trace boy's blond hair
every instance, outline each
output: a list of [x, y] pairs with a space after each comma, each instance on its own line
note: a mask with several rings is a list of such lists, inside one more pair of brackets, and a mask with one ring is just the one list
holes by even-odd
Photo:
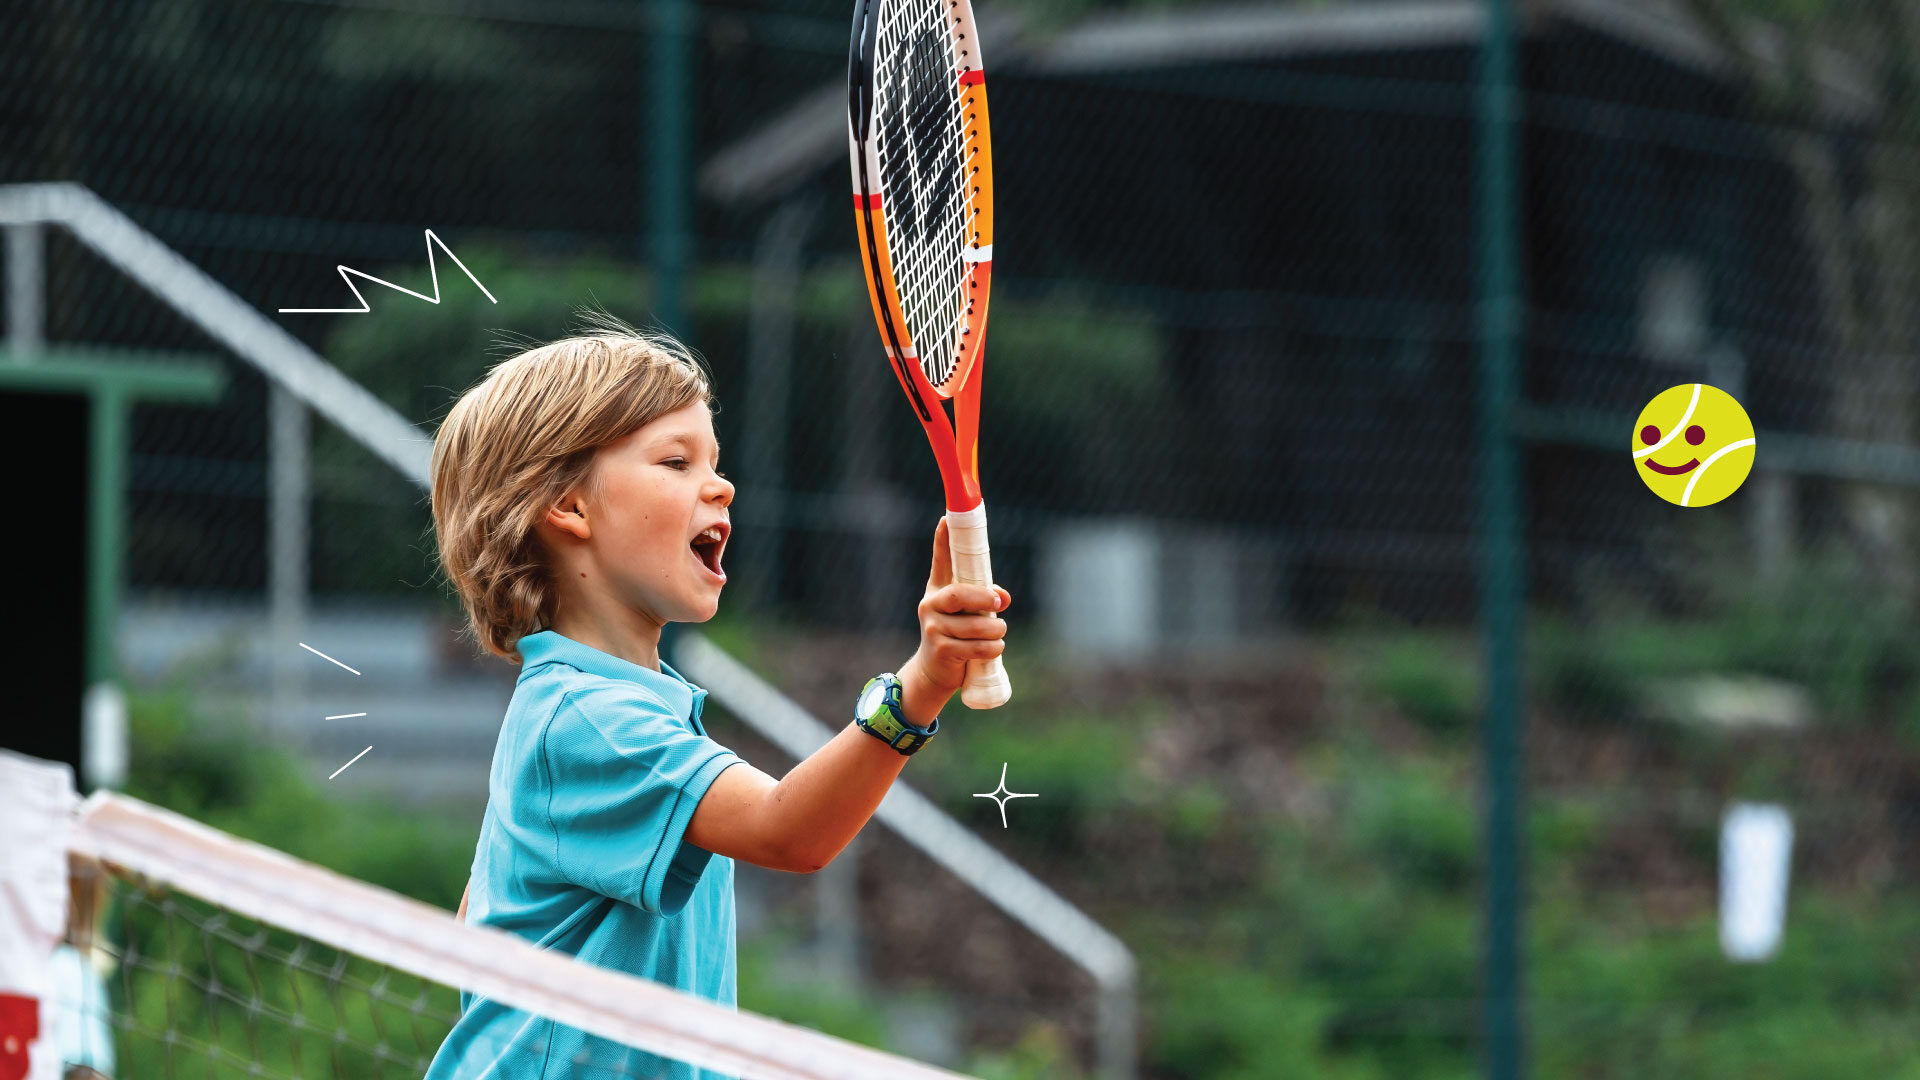
[[667, 414], [697, 402], [713, 405], [710, 379], [695, 355], [669, 336], [645, 334], [604, 313], [587, 313], [581, 334], [527, 350], [500, 363], [458, 399], [437, 431], [431, 459], [431, 503], [440, 561], [468, 616], [469, 630], [485, 651], [520, 664], [519, 638], [552, 626], [558, 594], [535, 524], [572, 488], [589, 482], [589, 498], [597, 494], [598, 476], [592, 472], [598, 449]]

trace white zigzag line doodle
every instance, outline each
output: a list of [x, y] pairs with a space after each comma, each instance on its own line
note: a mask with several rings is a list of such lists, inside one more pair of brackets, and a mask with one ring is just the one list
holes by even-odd
[[429, 268], [432, 276], [433, 295], [429, 296], [376, 277], [345, 265], [338, 265], [336, 269], [360, 303], [359, 308], [279, 308], [280, 313], [369, 313], [372, 307], [350, 277], [356, 276], [436, 305], [441, 301], [433, 248], [436, 243], [487, 297], [491, 303], [499, 303], [494, 296], [431, 229], [426, 229], [425, 235]]

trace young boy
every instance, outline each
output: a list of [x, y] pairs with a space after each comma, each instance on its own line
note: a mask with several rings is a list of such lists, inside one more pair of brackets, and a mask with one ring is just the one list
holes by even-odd
[[[1005, 623], [977, 612], [1005, 610], [1006, 591], [953, 584], [944, 521], [935, 532], [931, 576], [919, 606], [920, 648], [899, 670], [861, 696], [855, 722], [777, 782], [707, 736], [700, 720], [704, 695], [661, 661], [657, 645], [666, 622], [705, 622], [718, 610], [734, 486], [720, 473], [707, 376], [680, 345], [596, 316], [587, 334], [527, 351], [500, 364], [456, 402], [437, 434], [432, 457], [432, 508], [441, 559], [481, 647], [522, 667], [491, 763], [488, 800], [461, 918], [516, 933], [536, 944], [734, 1006], [736, 1001], [733, 859], [800, 874], [822, 869], [859, 833], [908, 759], [937, 730], [936, 715], [964, 681], [966, 661], [1000, 655]], [[718, 1074], [626, 1047], [462, 992], [462, 1015], [431, 1064], [428, 1078], [592, 1076], [717, 1080]]]

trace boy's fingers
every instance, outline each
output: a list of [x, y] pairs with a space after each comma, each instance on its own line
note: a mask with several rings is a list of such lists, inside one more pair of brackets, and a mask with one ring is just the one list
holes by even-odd
[[1004, 638], [1008, 629], [1007, 624], [999, 619], [973, 614], [954, 614], [936, 613], [928, 619], [928, 628], [938, 634], [958, 640], [982, 640]]
[[936, 655], [947, 662], [962, 662], [989, 659], [1003, 654], [1006, 642], [1001, 638], [946, 638], [937, 643]]
[[987, 586], [956, 584], [948, 584], [934, 592], [931, 598], [932, 605], [936, 611], [951, 614], [976, 614], [997, 611], [1000, 606], [1000, 590]]
[[969, 660], [985, 660], [1002, 655], [1005, 649], [1005, 641], [996, 639], [979, 639], [956, 642], [954, 649], [961, 656]]
[[947, 521], [943, 515], [938, 521], [934, 535], [933, 548], [928, 586], [929, 591], [941, 589], [953, 582], [951, 547], [949, 542]]

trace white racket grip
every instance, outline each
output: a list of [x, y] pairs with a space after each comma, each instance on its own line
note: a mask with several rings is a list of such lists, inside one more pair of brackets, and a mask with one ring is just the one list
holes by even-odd
[[[993, 586], [989, 543], [984, 502], [967, 511], [948, 511], [946, 516], [955, 579], [957, 583]], [[961, 693], [962, 702], [972, 709], [991, 709], [1006, 703], [1011, 697], [1011, 685], [1000, 658], [996, 657], [988, 660], [969, 662], [967, 678]]]

